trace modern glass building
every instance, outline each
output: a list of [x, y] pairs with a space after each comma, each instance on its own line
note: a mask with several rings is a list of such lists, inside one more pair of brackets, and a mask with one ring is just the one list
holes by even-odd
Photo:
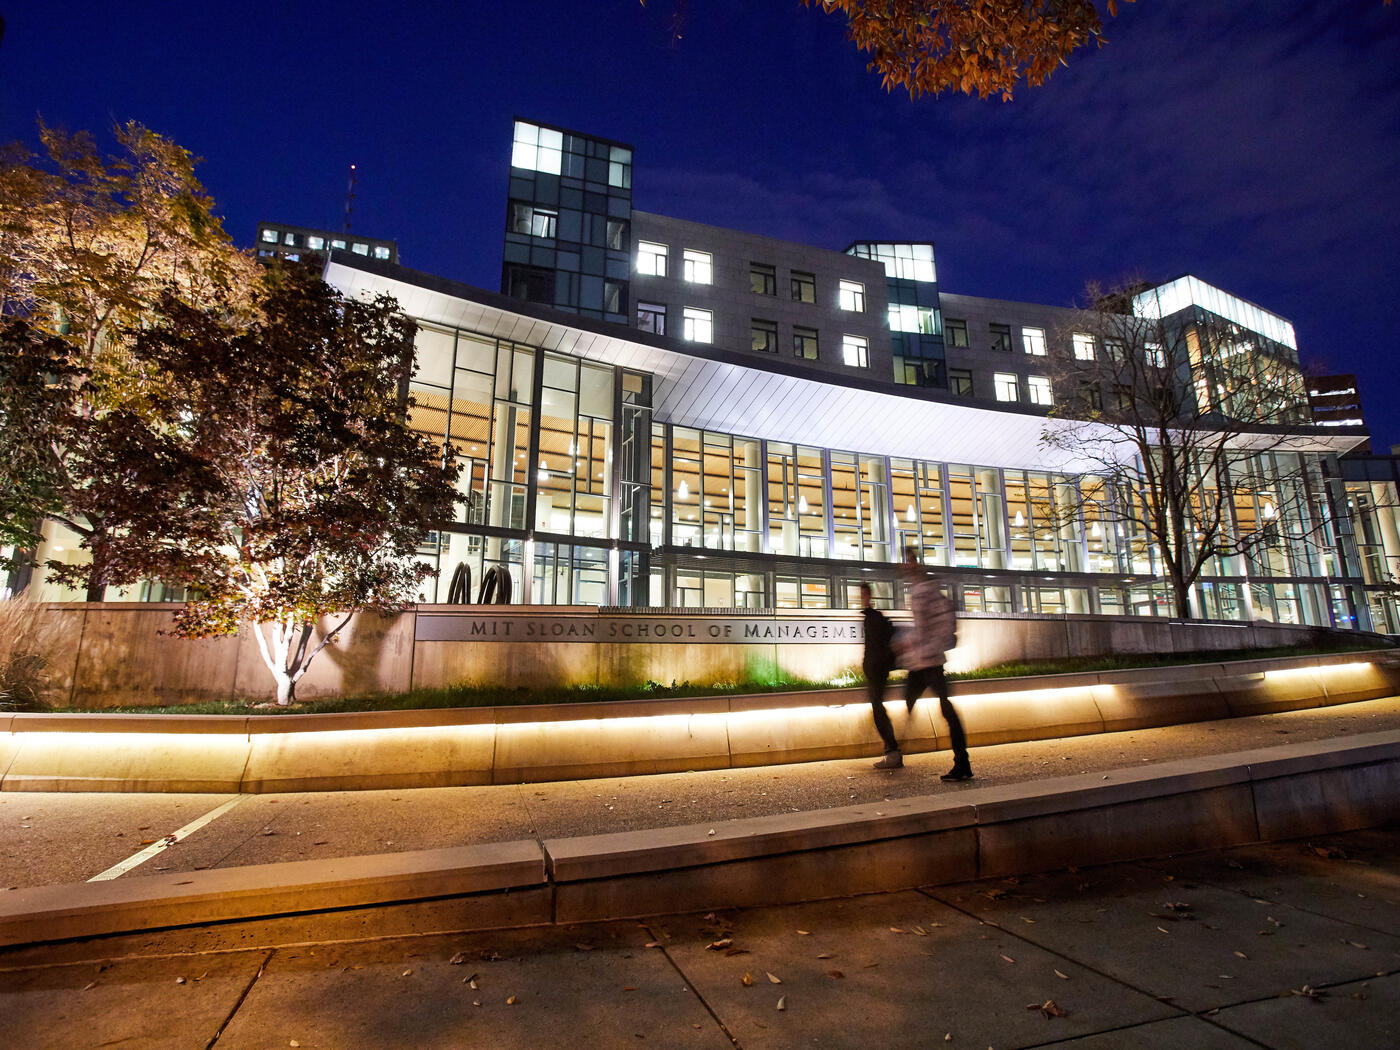
[[[1077, 313], [1066, 308], [949, 293], [938, 284], [932, 240], [859, 241], [837, 252], [634, 210], [631, 146], [519, 120], [510, 141], [501, 293], [486, 291], [347, 251], [331, 255], [325, 279], [348, 294], [392, 293], [420, 326], [411, 423], [459, 458], [463, 502], [419, 552], [438, 572], [419, 598], [444, 603], [461, 565], [479, 582], [492, 567], [510, 571], [513, 603], [690, 608], [848, 608], [865, 582], [885, 605], [899, 600], [896, 566], [907, 545], [944, 573], [964, 611], [1169, 616], [1175, 612], [1158, 549], [1112, 514], [1114, 500], [1137, 498], [1104, 485], [1086, 463], [1041, 441], [1056, 397], [1051, 361], [1113, 351], [1074, 329]], [[1229, 359], [1277, 392], [1290, 420], [1287, 445], [1260, 454], [1261, 483], [1230, 509], [1233, 529], [1277, 530], [1278, 539], [1243, 555], [1213, 558], [1191, 596], [1198, 617], [1400, 630], [1387, 582], [1400, 563], [1394, 468], [1347, 466], [1343, 455], [1366, 439], [1364, 428], [1312, 423], [1291, 323], [1190, 275], [1136, 292], [1131, 310], [1190, 329], [1208, 320], [1229, 327]], [[1213, 362], [1201, 357], [1182, 378], [1211, 398]]]

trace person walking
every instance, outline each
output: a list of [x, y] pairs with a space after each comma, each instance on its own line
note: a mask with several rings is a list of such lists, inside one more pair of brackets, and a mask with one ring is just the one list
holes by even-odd
[[[946, 653], [956, 645], [956, 615], [954, 605], [920, 563], [917, 550], [913, 546], [906, 548], [903, 568], [910, 607], [914, 621], [911, 637], [904, 649], [905, 663], [908, 669], [905, 691], [906, 708], [910, 711], [928, 686], [932, 685], [939, 696], [941, 712], [948, 724], [954, 760], [953, 768], [940, 778], [945, 781], [958, 782], [972, 779], [973, 775], [967, 750], [965, 733], [959, 715], [949, 699], [945, 671]], [[878, 768], [896, 768], [903, 763], [898, 751], [887, 764], [876, 763]], [[884, 763], [892, 757], [887, 754]]]
[[864, 651], [862, 668], [865, 678], [875, 726], [884, 744], [884, 757], [876, 764], [876, 768], [897, 768], [902, 766], [902, 757], [892, 724], [884, 706], [884, 701], [889, 675], [894, 665], [894, 626], [884, 614], [874, 607], [872, 589], [868, 583], [861, 583], [859, 589], [864, 625]]

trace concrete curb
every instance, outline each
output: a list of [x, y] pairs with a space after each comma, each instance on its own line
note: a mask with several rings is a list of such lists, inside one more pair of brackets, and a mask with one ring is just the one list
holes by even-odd
[[[538, 782], [851, 758], [878, 754], [881, 747], [861, 689], [630, 702], [392, 712], [256, 716], [202, 716], [123, 714], [17, 714], [0, 727], [0, 791], [142, 791], [251, 793], [399, 788]], [[1378, 651], [953, 683], [971, 746], [1136, 729], [1350, 702], [1400, 694], [1400, 652]], [[888, 703], [904, 748], [912, 754], [945, 748], [948, 729], [933, 700], [925, 697], [907, 714], [898, 699]]]
[[[1111, 862], [1377, 826], [1400, 815], [1400, 730], [1014, 785], [956, 790], [947, 794], [819, 811], [625, 833], [169, 874], [18, 890], [0, 896], [0, 946], [4, 946], [445, 899], [459, 904], [439, 920], [456, 929], [578, 922], [819, 899]], [[472, 909], [467, 902], [510, 893], [511, 908]]]

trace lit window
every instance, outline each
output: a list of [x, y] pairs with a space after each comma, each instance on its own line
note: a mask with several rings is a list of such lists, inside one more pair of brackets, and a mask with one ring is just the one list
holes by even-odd
[[390, 258], [390, 251], [388, 247], [382, 245], [373, 247], [373, 257], [377, 259], [386, 260]]
[[815, 275], [807, 272], [793, 271], [791, 275], [791, 296], [794, 301], [810, 303], [815, 303], [816, 296], [815, 289]]
[[751, 263], [750, 272], [750, 288], [753, 293], [772, 296], [776, 296], [776, 271], [774, 266], [762, 264]]
[[[1145, 346], [1145, 355], [1148, 365], [1152, 367], [1162, 368], [1166, 366], [1166, 357], [1165, 352], [1161, 345], [1156, 343], [1147, 343]], [[1343, 393], [1352, 393], [1355, 391], [1343, 391]]]
[[557, 229], [557, 212], [547, 209], [542, 209], [520, 201], [511, 201], [511, 231], [516, 234], [546, 238], [555, 238]]
[[686, 307], [683, 310], [683, 338], [689, 341], [708, 344], [713, 342], [713, 316], [711, 311], [702, 309]]
[[1048, 377], [1041, 376], [1028, 376], [1029, 399], [1033, 404], [1049, 406], [1053, 403], [1051, 383]]
[[864, 285], [860, 283], [841, 279], [839, 283], [839, 304], [841, 309], [849, 311], [864, 312], [865, 308], [865, 292]]
[[363, 255], [368, 255], [368, 245], [361, 242], [355, 242], [352, 246], [352, 251], [356, 254]]
[[971, 370], [951, 368], [948, 371], [948, 386], [951, 393], [957, 396], [969, 398], [973, 396], [973, 383]]
[[1035, 356], [1046, 356], [1046, 348], [1045, 331], [1040, 328], [1022, 327], [1022, 340], [1024, 352], [1028, 355]]
[[772, 353], [777, 351], [778, 329], [776, 323], [768, 320], [752, 319], [751, 324], [751, 349], [755, 351]]
[[325, 244], [325, 240], [322, 236], [308, 235], [307, 240], [307, 247], [312, 250], [322, 250]]
[[638, 273], [644, 275], [662, 277], [666, 276], [668, 271], [668, 245], [644, 241], [639, 241], [636, 268]]
[[1092, 361], [1096, 357], [1094, 336], [1081, 333], [1073, 333], [1072, 339], [1074, 359], [1082, 361]]
[[865, 368], [869, 367], [868, 350], [868, 343], [865, 338], [852, 335], [843, 335], [842, 348], [842, 362], [847, 366]]
[[261, 230], [261, 241], [268, 243], [277, 243], [279, 235], [277, 230], [268, 228]]
[[347, 246], [347, 242], [342, 239], [333, 239], [330, 246], [334, 249], [344, 250]]
[[636, 308], [636, 326], [640, 330], [659, 335], [665, 335], [666, 307], [662, 304], [658, 304], [646, 302], [638, 302]]
[[950, 347], [963, 348], [968, 347], [968, 336], [966, 320], [945, 319], [945, 344]]
[[712, 255], [708, 253], [688, 249], [683, 251], [683, 278], [686, 282], [701, 284], [712, 284]]
[[818, 359], [818, 332], [814, 329], [797, 326], [793, 327], [793, 344], [795, 357], [811, 360]]
[[294, 233], [289, 232], [284, 235], [284, 244], [288, 246], [295, 246], [297, 238]]
[[1011, 373], [994, 373], [993, 378], [996, 401], [1007, 402], [1015, 402], [1019, 400], [1019, 396], [1017, 376]]
[[989, 326], [992, 342], [992, 349], [997, 351], [1010, 352], [1012, 348], [1012, 335], [1010, 326], [992, 322]]
[[560, 174], [562, 165], [562, 132], [522, 122], [516, 122], [515, 127], [511, 166], [554, 174]]
[[889, 323], [891, 331], [906, 332], [914, 332], [924, 334], [937, 334], [941, 331], [940, 316], [938, 309], [906, 305], [894, 305], [889, 307]]

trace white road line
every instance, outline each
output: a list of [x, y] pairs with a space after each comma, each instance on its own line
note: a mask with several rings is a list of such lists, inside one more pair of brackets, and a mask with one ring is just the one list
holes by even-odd
[[139, 866], [177, 842], [182, 840], [239, 804], [245, 796], [240, 795], [199, 817], [185, 826], [157, 841], [130, 857], [88, 880], [90, 882], [112, 880]]

